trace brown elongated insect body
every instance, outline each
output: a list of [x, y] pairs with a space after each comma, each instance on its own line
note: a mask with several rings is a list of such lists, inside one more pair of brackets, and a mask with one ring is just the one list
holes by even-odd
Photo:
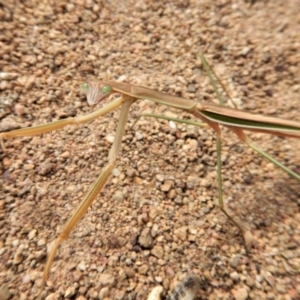
[[[255, 132], [267, 133], [280, 136], [300, 138], [300, 123], [298, 122], [275, 117], [265, 116], [259, 114], [255, 114], [240, 110], [213, 104], [200, 104], [193, 100], [171, 95], [150, 89], [142, 86], [132, 85], [128, 83], [109, 81], [95, 81], [88, 84], [87, 97], [89, 104], [95, 104], [113, 92], [127, 95], [136, 99], [147, 99], [159, 103], [185, 110], [199, 118], [200, 116], [194, 111], [198, 110], [202, 117], [201, 119], [206, 122], [208, 121], [217, 123], [226, 126], [239, 128]], [[103, 91], [106, 87], [110, 88], [109, 92], [104, 93]]]

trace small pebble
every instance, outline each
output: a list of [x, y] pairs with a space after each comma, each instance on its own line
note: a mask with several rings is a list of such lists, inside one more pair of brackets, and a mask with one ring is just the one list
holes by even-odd
[[183, 226], [183, 227], [178, 228], [174, 230], [174, 234], [178, 237], [183, 241], [185, 241], [187, 238], [188, 227], [187, 226]]
[[28, 235], [28, 239], [31, 240], [36, 237], [37, 233], [37, 230], [34, 229], [30, 231]]
[[83, 261], [81, 262], [76, 266], [79, 268], [79, 270], [84, 271], [86, 270], [86, 265]]
[[107, 273], [104, 273], [100, 274], [99, 280], [99, 284], [103, 286], [109, 286], [111, 287], [115, 285], [116, 281], [116, 279], [114, 275]]
[[70, 299], [75, 295], [76, 291], [75, 287], [73, 286], [69, 287], [68, 287], [65, 292], [64, 296], [66, 299]]
[[138, 239], [139, 244], [143, 247], [147, 249], [151, 248], [153, 243], [153, 239], [151, 235], [151, 230], [149, 228], [145, 228], [141, 233]]
[[240, 289], [236, 289], [232, 290], [233, 295], [235, 300], [246, 300], [248, 297], [248, 293], [246, 289], [244, 288], [238, 288]]
[[116, 191], [112, 198], [114, 198], [112, 199], [118, 202], [118, 203], [122, 203], [124, 200], [124, 196], [123, 192], [119, 191]]
[[18, 252], [15, 253], [13, 260], [13, 264], [16, 265], [20, 264], [24, 259], [23, 253], [18, 251]]
[[11, 294], [8, 288], [8, 285], [6, 284], [2, 284], [0, 288], [0, 300], [8, 300], [11, 296]]

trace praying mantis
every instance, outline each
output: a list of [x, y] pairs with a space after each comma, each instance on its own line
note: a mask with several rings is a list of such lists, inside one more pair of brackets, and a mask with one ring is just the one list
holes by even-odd
[[[177, 109], [187, 112], [204, 123], [214, 131], [216, 135], [217, 157], [218, 201], [217, 206], [239, 229], [244, 234], [244, 230], [225, 209], [222, 196], [221, 153], [221, 133], [220, 124], [226, 127], [232, 132], [243, 142], [296, 179], [300, 181], [300, 175], [294, 172], [276, 160], [260, 149], [245, 135], [244, 130], [255, 132], [267, 133], [284, 137], [300, 138], [300, 122], [254, 114], [236, 109], [223, 106], [221, 98], [216, 87], [215, 89], [219, 100], [220, 105], [210, 104], [201, 104], [194, 100], [184, 98], [160, 92], [144, 87], [126, 83], [111, 81], [93, 81], [88, 83], [84, 83], [82, 87], [86, 94], [89, 105], [94, 105], [113, 94], [119, 94], [120, 96], [105, 106], [98, 109], [93, 112], [83, 116], [68, 118], [42, 125], [5, 132], [0, 133], [0, 138], [1, 144], [4, 150], [4, 139], [9, 139], [18, 137], [38, 135], [60, 129], [68, 125], [76, 125], [91, 121], [117, 109], [121, 108], [119, 119], [113, 143], [109, 153], [108, 162], [98, 177], [94, 182], [56, 239], [48, 256], [44, 270], [39, 296], [41, 298], [44, 287], [49, 274], [50, 269], [59, 246], [63, 241], [67, 239], [73, 229], [83, 217], [106, 183], [114, 167], [121, 148], [121, 143], [124, 133], [129, 111], [132, 104], [139, 100], [148, 99], [158, 104], [162, 104]], [[203, 65], [210, 71], [209, 66], [203, 56], [202, 59]], [[214, 79], [210, 76], [211, 83], [215, 86]], [[180, 120], [184, 123], [188, 121]]]

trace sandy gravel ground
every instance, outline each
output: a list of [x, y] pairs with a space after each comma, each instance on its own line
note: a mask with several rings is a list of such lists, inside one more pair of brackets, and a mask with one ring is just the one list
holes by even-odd
[[[251, 246], [249, 256], [245, 251], [240, 233], [214, 205], [217, 197], [215, 137], [211, 130], [143, 117], [132, 130], [129, 126], [123, 139], [122, 151], [108, 184], [66, 242], [61, 246], [53, 264], [43, 297], [47, 299], [144, 299], [155, 286], [162, 285], [164, 300], [176, 283], [189, 274], [197, 274], [202, 284], [195, 299], [277, 299], [281, 300], [300, 299], [300, 240], [299, 183], [242, 144], [227, 130], [223, 131], [222, 167], [225, 204], [251, 233]], [[80, 90], [80, 82], [98, 78], [130, 82], [198, 101], [217, 101], [197, 55], [203, 51], [227, 87], [240, 109], [300, 121], [299, 95], [300, 89], [300, 4], [298, 0], [255, 1], [253, 5], [243, 0], [105, 1], [82, 0], [60, 1], [17, 1], [7, 0], [0, 3], [0, 132], [40, 124], [68, 117], [82, 115], [92, 111]], [[55, 132], [38, 136], [5, 140], [6, 152], [0, 151], [0, 299], [36, 299], [47, 250], [106, 162], [116, 126], [119, 110], [100, 119], [78, 126], [70, 126]], [[294, 171], [300, 173], [300, 141], [261, 134], [249, 134], [255, 142]], [[132, 108], [128, 125], [132, 124], [139, 113], [146, 112], [189, 118], [188, 114], [140, 100]]]

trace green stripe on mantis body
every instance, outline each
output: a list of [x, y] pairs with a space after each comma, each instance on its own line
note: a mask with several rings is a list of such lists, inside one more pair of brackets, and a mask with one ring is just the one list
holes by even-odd
[[278, 124], [265, 123], [256, 121], [247, 120], [239, 118], [228, 116], [222, 115], [215, 113], [201, 110], [200, 113], [210, 120], [225, 125], [229, 125], [235, 127], [254, 129], [268, 130], [273, 131], [279, 130], [286, 131], [292, 131], [299, 132], [299, 137], [300, 135], [300, 128], [295, 126], [284, 125]]

